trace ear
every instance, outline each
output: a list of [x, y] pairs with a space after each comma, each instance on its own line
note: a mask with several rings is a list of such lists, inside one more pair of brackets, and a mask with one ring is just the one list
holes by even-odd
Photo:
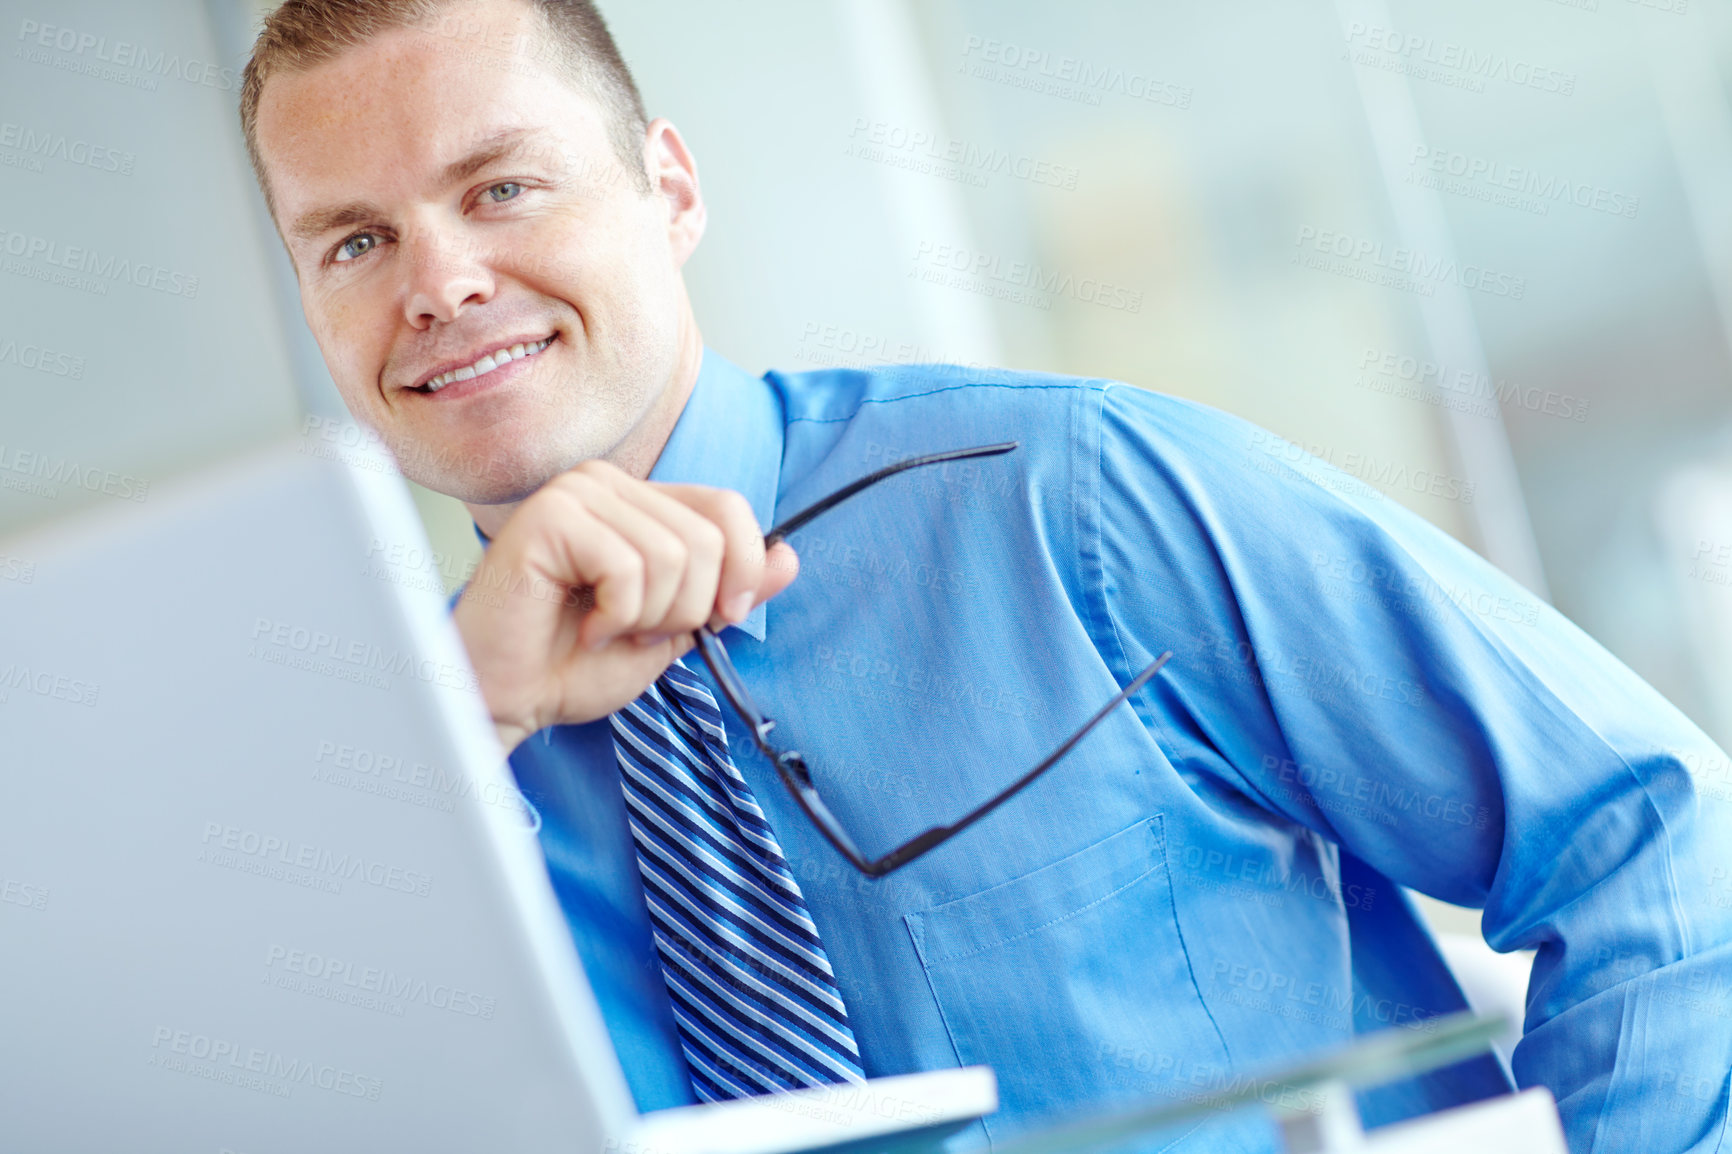
[[648, 126], [645, 144], [645, 163], [653, 194], [661, 196], [667, 203], [670, 247], [677, 267], [682, 267], [697, 246], [705, 230], [707, 216], [694, 160], [678, 130], [666, 118], [657, 118]]

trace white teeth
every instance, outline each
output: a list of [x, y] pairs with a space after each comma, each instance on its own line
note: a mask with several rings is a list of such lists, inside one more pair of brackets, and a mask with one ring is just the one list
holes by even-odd
[[527, 344], [519, 344], [497, 350], [482, 357], [471, 365], [443, 373], [427, 382], [424, 388], [429, 392], [436, 392], [454, 381], [465, 381], [484, 374], [511, 361], [540, 352], [552, 341], [551, 337]]

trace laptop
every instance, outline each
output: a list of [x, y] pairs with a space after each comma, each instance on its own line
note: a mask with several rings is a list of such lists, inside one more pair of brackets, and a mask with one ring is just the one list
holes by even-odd
[[405, 487], [390, 460], [359, 437], [303, 437], [117, 506], [0, 545], [0, 1148], [22, 1151], [301, 1154], [306, 1151], [514, 1151], [571, 1154], [777, 1154], [841, 1146], [870, 1150], [931, 1148], [998, 1105], [990, 1069], [950, 1069], [639, 1115], [548, 880], [536, 837], [539, 817], [515, 789], [447, 609], [439, 573]]

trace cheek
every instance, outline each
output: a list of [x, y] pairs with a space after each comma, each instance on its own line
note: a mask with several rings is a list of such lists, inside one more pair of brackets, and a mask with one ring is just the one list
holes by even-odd
[[668, 261], [664, 224], [660, 236], [645, 212], [636, 205], [610, 207], [583, 214], [581, 219], [565, 219], [522, 236], [521, 242], [546, 255], [525, 262], [526, 266], [539, 269], [542, 290], [561, 297], [586, 311], [605, 312], [642, 309], [646, 302], [660, 302], [666, 292], [661, 282]]
[[639, 356], [652, 352], [648, 347], [665, 343], [667, 327], [673, 323], [682, 284], [669, 259], [665, 231], [659, 233], [639, 223], [610, 237], [607, 250], [597, 256], [607, 264], [592, 271], [598, 274], [590, 283], [588, 290], [598, 309], [606, 308], [608, 325], [619, 342], [636, 349]]
[[356, 400], [370, 397], [389, 349], [389, 325], [376, 308], [369, 308], [361, 294], [346, 290], [342, 292], [303, 294], [303, 311], [341, 395], [353, 405]]
[[580, 227], [578, 222], [557, 218], [525, 220], [512, 229], [502, 247], [494, 253], [499, 271], [518, 278], [551, 295], [572, 299], [577, 295], [596, 296], [606, 291], [614, 244], [611, 238], [594, 229]]

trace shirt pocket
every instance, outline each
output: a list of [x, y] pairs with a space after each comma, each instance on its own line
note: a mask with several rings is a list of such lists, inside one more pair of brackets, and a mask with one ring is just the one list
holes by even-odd
[[904, 918], [958, 1057], [963, 1064], [987, 1063], [997, 1071], [1002, 1109], [984, 1122], [995, 1143], [1037, 1122], [1101, 1106], [1183, 1100], [1217, 1088], [1230, 1069], [1222, 1037], [1203, 1003], [1175, 916], [1162, 819], [1156, 815], [1020, 878]]

